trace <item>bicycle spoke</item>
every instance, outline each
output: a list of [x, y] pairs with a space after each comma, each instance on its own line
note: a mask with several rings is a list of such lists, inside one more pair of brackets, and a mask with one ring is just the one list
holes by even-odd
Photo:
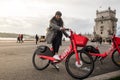
[[76, 60], [75, 54], [72, 54], [67, 58], [66, 65], [67, 72], [73, 77], [79, 79], [83, 79], [87, 77], [92, 73], [94, 66], [94, 64], [91, 56], [87, 56], [90, 54], [82, 53], [78, 53], [80, 54], [84, 54], [82, 55], [85, 61], [80, 60], [80, 64], [78, 64], [78, 62]]
[[48, 67], [50, 62], [49, 60], [39, 57], [41, 56], [39, 55], [35, 52], [33, 55], [33, 61], [32, 59], [33, 63], [33, 66], [38, 70], [42, 70]]
[[120, 55], [118, 51], [116, 50], [115, 50], [112, 55], [112, 60], [115, 64], [116, 65], [119, 67], [120, 67]]
[[[120, 60], [120, 54], [118, 54], [118, 59]], [[117, 62], [119, 65], [120, 63], [120, 61], [118, 61]]]

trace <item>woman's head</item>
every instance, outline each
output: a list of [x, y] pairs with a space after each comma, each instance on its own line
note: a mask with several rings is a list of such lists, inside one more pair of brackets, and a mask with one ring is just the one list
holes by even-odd
[[52, 22], [57, 21], [59, 23], [56, 25], [60, 26], [63, 26], [64, 23], [63, 22], [62, 17], [61, 19], [62, 13], [59, 11], [58, 10], [55, 14], [55, 16], [49, 21]]
[[61, 18], [62, 14], [60, 11], [57, 11], [55, 14], [55, 18], [58, 20]]

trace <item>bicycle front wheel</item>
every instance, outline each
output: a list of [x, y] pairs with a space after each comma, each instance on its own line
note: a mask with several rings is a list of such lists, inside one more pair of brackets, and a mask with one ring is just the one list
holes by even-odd
[[40, 58], [38, 54], [37, 53], [38, 50], [36, 50], [33, 55], [32, 61], [33, 63], [33, 67], [34, 65], [35, 69], [40, 70], [42, 70], [48, 67], [50, 63], [50, 61], [46, 59]]
[[80, 54], [84, 54], [81, 56], [85, 56], [84, 57], [86, 61], [87, 62], [83, 61], [82, 60], [81, 58], [80, 63], [80, 64], [77, 63], [75, 53], [71, 53], [67, 58], [65, 64], [67, 72], [74, 78], [79, 79], [83, 79], [87, 77], [93, 72], [94, 66], [94, 62], [91, 56], [86, 52], [84, 52], [78, 51], [79, 56], [80, 58]]
[[115, 50], [112, 55], [112, 59], [113, 63], [119, 67], [120, 67], [120, 53], [116, 50]]

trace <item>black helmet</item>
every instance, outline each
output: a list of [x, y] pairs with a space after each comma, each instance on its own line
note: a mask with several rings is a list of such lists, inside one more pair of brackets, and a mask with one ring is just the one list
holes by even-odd
[[59, 11], [58, 11], [54, 14], [57, 15], [62, 16], [62, 13]]

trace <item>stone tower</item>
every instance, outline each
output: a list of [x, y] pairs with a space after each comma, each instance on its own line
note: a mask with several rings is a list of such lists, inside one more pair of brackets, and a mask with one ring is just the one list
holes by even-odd
[[110, 6], [108, 9], [109, 10], [98, 11], [97, 9], [96, 14], [95, 22], [94, 31], [94, 35], [96, 35], [100, 36], [104, 39], [108, 38], [111, 34], [116, 33], [117, 22], [118, 20], [116, 17], [116, 10], [111, 10]]

